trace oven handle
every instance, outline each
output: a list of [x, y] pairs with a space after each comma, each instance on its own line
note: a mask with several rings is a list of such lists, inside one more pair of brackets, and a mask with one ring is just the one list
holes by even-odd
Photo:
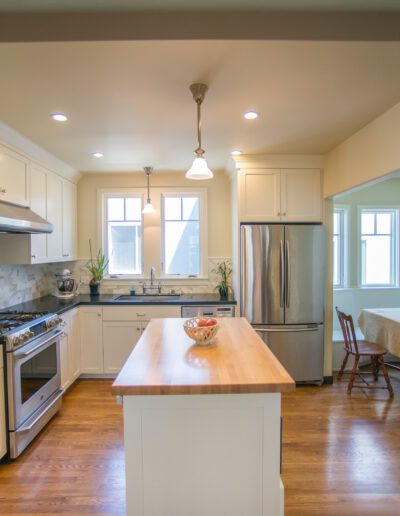
[[31, 431], [33, 428], [40, 420], [47, 411], [51, 409], [51, 408], [59, 399], [63, 394], [63, 391], [60, 391], [58, 395], [46, 409], [47, 410], [43, 413], [39, 414], [37, 418], [28, 426], [26, 427], [18, 428], [17, 431], [19, 433], [25, 433]]
[[51, 341], [58, 337], [62, 334], [62, 330], [57, 330], [52, 336], [46, 339], [36, 346], [28, 351], [21, 353], [17, 353], [14, 355], [16, 358], [25, 357], [30, 355]]

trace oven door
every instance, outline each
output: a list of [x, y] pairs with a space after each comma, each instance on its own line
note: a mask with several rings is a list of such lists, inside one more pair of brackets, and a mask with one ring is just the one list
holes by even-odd
[[15, 430], [27, 419], [60, 388], [61, 383], [60, 366], [60, 340], [61, 330], [55, 329], [35, 339], [18, 349], [8, 354], [9, 404], [9, 415], [10, 431]]

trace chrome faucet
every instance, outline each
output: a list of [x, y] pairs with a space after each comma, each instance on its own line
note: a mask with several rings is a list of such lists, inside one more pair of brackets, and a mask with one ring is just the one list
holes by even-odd
[[153, 288], [154, 286], [154, 280], [156, 269], [153, 265], [150, 270], [150, 288]]
[[154, 284], [156, 268], [153, 265], [150, 270], [150, 282], [149, 286], [146, 285], [146, 281], [144, 280], [142, 284], [143, 286], [143, 295], [153, 295], [157, 294], [159, 295], [161, 294], [162, 286], [161, 281], [159, 281], [157, 286]]

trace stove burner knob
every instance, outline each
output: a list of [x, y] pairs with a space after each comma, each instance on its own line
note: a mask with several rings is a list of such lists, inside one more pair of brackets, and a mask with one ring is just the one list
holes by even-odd
[[30, 330], [29, 329], [27, 333], [29, 338], [31, 338], [35, 336], [35, 333], [32, 331]]

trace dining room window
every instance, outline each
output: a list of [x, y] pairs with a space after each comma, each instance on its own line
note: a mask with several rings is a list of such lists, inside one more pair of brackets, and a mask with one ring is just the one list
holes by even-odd
[[347, 270], [348, 262], [347, 258], [348, 242], [348, 209], [345, 207], [335, 207], [333, 217], [333, 284], [334, 288], [344, 288], [347, 284]]
[[397, 240], [398, 230], [398, 209], [392, 209], [384, 208], [380, 209], [374, 208], [361, 208], [360, 213], [360, 246], [361, 268], [361, 286], [385, 286], [387, 287], [396, 286], [398, 279], [397, 269], [398, 259], [398, 244]]

